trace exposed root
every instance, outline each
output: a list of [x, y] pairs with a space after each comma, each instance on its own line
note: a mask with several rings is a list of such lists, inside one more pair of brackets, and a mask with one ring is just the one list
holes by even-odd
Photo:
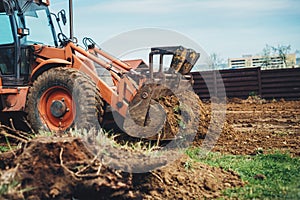
[[75, 173], [76, 176], [80, 176], [80, 174], [87, 170], [87, 169], [92, 167], [93, 163], [94, 164], [98, 157], [98, 155], [96, 155], [92, 161], [91, 160], [90, 164], [87, 165]]
[[0, 134], [14, 139], [18, 141], [25, 142], [29, 141], [32, 137], [32, 135], [28, 133], [18, 130], [16, 130], [13, 124], [13, 120], [11, 119], [10, 118], [11, 127], [9, 127], [5, 125], [0, 124]]
[[64, 165], [63, 160], [63, 154], [64, 148], [62, 148], [61, 147], [59, 156], [60, 160], [60, 164], [63, 169], [71, 174], [71, 175], [74, 179], [78, 180], [78, 179], [74, 173], [74, 172], [69, 169], [69, 168]]
[[10, 117], [9, 122], [10, 120], [10, 124], [12, 128], [12, 129], [16, 131], [15, 127], [14, 126], [13, 121]]
[[163, 179], [157, 174], [153, 172], [150, 173], [157, 178], [161, 183], [164, 183]]
[[22, 138], [11, 134], [3, 131], [1, 131], [0, 134], [6, 136], [4, 137], [9, 137], [17, 140], [25, 143], [28, 141]]
[[31, 124], [29, 123], [25, 117], [24, 116], [23, 121], [30, 130], [32, 134], [35, 134], [35, 132], [32, 128]]

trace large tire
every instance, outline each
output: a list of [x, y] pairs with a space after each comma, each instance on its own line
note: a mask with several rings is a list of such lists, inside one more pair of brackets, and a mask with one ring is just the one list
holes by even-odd
[[36, 132], [43, 131], [64, 132], [73, 128], [90, 130], [91, 128], [99, 129], [103, 114], [104, 114], [102, 101], [98, 90], [94, 83], [83, 73], [73, 69], [62, 67], [53, 68], [42, 73], [34, 82], [28, 94], [26, 106], [27, 118], [32, 128]]
[[[167, 140], [175, 138], [179, 134], [186, 135], [188, 132], [191, 136], [195, 137], [198, 131], [197, 130], [204, 125], [205, 119], [205, 109], [198, 95], [194, 93], [195, 92], [191, 90], [187, 90], [175, 95], [171, 95], [163, 97], [158, 100], [160, 104], [164, 109], [167, 114], [166, 117], [166, 121], [163, 129], [161, 133], [161, 139]], [[183, 124], [179, 123], [183, 121]]]
[[150, 121], [145, 127], [144, 122], [144, 106], [147, 105], [147, 100], [140, 97], [144, 90], [140, 90], [136, 97], [129, 106], [129, 114], [127, 118], [125, 118], [123, 128], [126, 133], [132, 137], [141, 138], [145, 138], [151, 140], [173, 140], [177, 138], [191, 138], [196, 136], [198, 128], [199, 129], [205, 125], [205, 109], [198, 95], [194, 93], [191, 89], [187, 88], [186, 90], [178, 91], [175, 94], [169, 89], [156, 90], [159, 92], [152, 95], [152, 105], [150, 102], [150, 106], [156, 105], [157, 107], [153, 107], [151, 114], [151, 107], [146, 111], [148, 112], [146, 120]]

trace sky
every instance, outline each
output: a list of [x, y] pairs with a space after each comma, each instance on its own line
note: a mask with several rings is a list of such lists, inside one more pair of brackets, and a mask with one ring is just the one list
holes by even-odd
[[[74, 35], [80, 40], [86, 36], [92, 37], [98, 43], [102, 43], [122, 33], [138, 29], [149, 28], [153, 28], [164, 29], [177, 32], [189, 38], [198, 44], [209, 54], [216, 53], [219, 57], [224, 59], [240, 57], [243, 55], [256, 55], [261, 53], [266, 44], [273, 46], [282, 45], [291, 45], [292, 49], [292, 53], [300, 49], [300, 0], [73, 0], [74, 14]], [[54, 12], [58, 12], [62, 8], [68, 9], [68, 0], [52, 0], [50, 9]], [[180, 45], [180, 41], [176, 41], [179, 43], [173, 45]]]

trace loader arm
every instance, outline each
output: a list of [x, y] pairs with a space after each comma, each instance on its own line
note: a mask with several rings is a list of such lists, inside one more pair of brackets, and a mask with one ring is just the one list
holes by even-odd
[[[156, 134], [164, 127], [167, 114], [164, 108], [159, 102], [162, 97], [177, 94], [190, 88], [190, 82], [185, 77], [190, 71], [199, 57], [199, 54], [192, 50], [184, 48], [180, 46], [168, 47], [152, 48], [149, 57], [150, 66], [148, 67], [148, 71], [139, 72], [134, 70], [130, 65], [117, 59], [94, 45], [88, 45], [87, 51], [69, 40], [63, 41], [64, 47], [58, 48], [41, 45], [34, 45], [34, 50], [36, 66], [33, 70], [32, 78], [37, 77], [36, 72], [40, 73], [44, 70], [49, 70], [48, 65], [53, 65], [59, 67], [54, 61], [61, 60], [61, 64], [67, 68], [72, 68], [84, 73], [87, 77], [95, 83], [100, 96], [111, 108], [122, 116], [124, 120], [122, 126], [123, 130], [129, 135], [134, 137], [151, 138], [156, 138]], [[105, 70], [109, 71], [114, 84], [113, 86], [108, 85], [97, 73], [95, 66], [104, 68]], [[167, 71], [164, 71], [162, 66], [164, 55], [173, 55], [171, 66]], [[153, 55], [160, 55], [160, 69], [156, 73], [153, 68]], [[174, 138], [174, 135], [163, 134], [162, 139], [167, 139]], [[64, 104], [61, 100], [57, 100], [57, 105]], [[176, 92], [171, 92], [174, 88]]]
[[[107, 54], [99, 49], [92, 49], [103, 56], [107, 59], [111, 59], [111, 62], [108, 62], [85, 50], [71, 42], [69, 42], [65, 47], [61, 49], [57, 49], [57, 48], [39, 45], [34, 45], [34, 52], [36, 52], [36, 57], [37, 67], [33, 71], [31, 75], [32, 80], [44, 71], [48, 70], [47, 66], [55, 64], [59, 64], [66, 65], [66, 67], [74, 68], [84, 73], [91, 78], [98, 88], [101, 94], [101, 97], [115, 110], [122, 116], [125, 117], [129, 102], [133, 99], [143, 82], [142, 78], [138, 84], [125, 74], [133, 69], [127, 64], [115, 59], [111, 56]], [[112, 76], [116, 83], [115, 87], [110, 87], [96, 74], [95, 70], [91, 68], [88, 64], [83, 61], [85, 59], [90, 60], [111, 72]], [[61, 59], [61, 62], [57, 62], [57, 59]], [[81, 56], [77, 55], [80, 54]]]

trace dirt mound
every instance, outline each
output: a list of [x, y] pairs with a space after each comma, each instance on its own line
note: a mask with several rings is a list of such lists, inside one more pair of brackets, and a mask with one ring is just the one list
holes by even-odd
[[166, 114], [167, 112], [167, 117], [166, 124], [163, 131], [169, 135], [174, 136], [181, 133], [191, 133], [191, 135], [197, 134], [196, 135], [197, 138], [204, 138], [206, 134], [209, 123], [210, 117], [210, 107], [207, 107], [203, 104], [198, 95], [196, 95], [193, 91], [187, 90], [175, 95], [166, 96], [159, 99], [159, 103], [164, 107]]
[[226, 188], [243, 186], [244, 184], [236, 173], [232, 171], [226, 171], [220, 168], [213, 167], [200, 163], [192, 162], [186, 157], [184, 157], [179, 160], [161, 169], [154, 172], [155, 176], [152, 176], [144, 183], [137, 186], [137, 189], [144, 191], [149, 191], [143, 195], [143, 199], [203, 199], [207, 198], [212, 199], [222, 196], [222, 192], [220, 192]]
[[[189, 135], [195, 135], [196, 131], [197, 131], [197, 127], [203, 127], [205, 122], [206, 114], [205, 108], [198, 96], [193, 91], [189, 90], [184, 90], [186, 91], [179, 92], [175, 94], [163, 96], [158, 98], [157, 100], [164, 109], [166, 114], [166, 121], [160, 136], [161, 139], [165, 139], [169, 140], [178, 137], [184, 137]], [[197, 132], [203, 134], [202, 130]], [[152, 139], [158, 139], [157, 138], [150, 138]], [[199, 122], [201, 124], [198, 126]]]
[[171, 199], [179, 198], [188, 199], [191, 197], [207, 197], [212, 198], [221, 195], [220, 191], [225, 188], [239, 186], [243, 185], [238, 175], [232, 172], [227, 172], [221, 169], [207, 166], [199, 163], [192, 163], [185, 157], [161, 169], [152, 172], [135, 174], [122, 172], [108, 167], [93, 156], [85, 147], [80, 139], [68, 137], [56, 138], [42, 137], [30, 141], [21, 150], [16, 153], [12, 157], [16, 156], [12, 163], [5, 163], [7, 166], [2, 163], [1, 180], [0, 186], [6, 185], [10, 185], [15, 179], [18, 183], [15, 188], [4, 195], [3, 198], [10, 199], [76, 199]]
[[[31, 141], [27, 144], [22, 153], [20, 153], [14, 161], [14, 165], [16, 168], [14, 176], [20, 184], [21, 188], [28, 191], [23, 193], [25, 199], [70, 199], [73, 197], [79, 197], [87, 195], [93, 195], [92, 191], [101, 193], [102, 199], [108, 199], [114, 197], [125, 197], [130, 194], [131, 176], [128, 174], [120, 172], [110, 169], [93, 159], [92, 154], [88, 151], [86, 149], [80, 139], [70, 138], [50, 138], [38, 138]], [[7, 198], [14, 198], [13, 193], [12, 196], [8, 196]]]

